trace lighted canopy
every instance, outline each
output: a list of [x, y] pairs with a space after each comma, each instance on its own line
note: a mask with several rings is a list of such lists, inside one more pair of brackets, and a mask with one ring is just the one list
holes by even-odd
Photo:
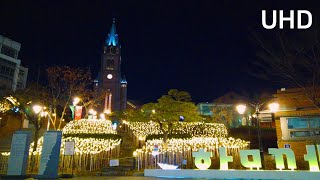
[[[211, 123], [191, 122], [177, 122], [173, 124], [175, 128], [172, 130], [172, 134], [189, 134], [194, 137], [227, 137], [227, 130], [224, 124], [220, 123]], [[163, 133], [160, 130], [159, 124], [153, 121], [147, 122], [126, 122], [125, 120], [125, 122], [133, 132], [133, 133], [137, 138], [141, 137], [145, 139], [148, 135], [161, 134]]]

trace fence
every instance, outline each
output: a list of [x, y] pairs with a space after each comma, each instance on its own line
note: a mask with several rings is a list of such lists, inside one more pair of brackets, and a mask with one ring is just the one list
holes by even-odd
[[[79, 154], [72, 156], [68, 156], [60, 155], [59, 168], [58, 172], [60, 173], [58, 174], [67, 174], [76, 173], [82, 171], [88, 171], [92, 172], [95, 171], [99, 171], [104, 167], [110, 166], [109, 165], [109, 160], [113, 158], [118, 158], [120, 150], [120, 145], [118, 145], [112, 149], [108, 151], [104, 151], [100, 153], [96, 154]], [[39, 170], [40, 158], [42, 157], [39, 155], [29, 155], [28, 160], [27, 174], [37, 174]], [[6, 174], [7, 172], [9, 155], [4, 155], [0, 154], [0, 174]]]
[[205, 148], [207, 152], [211, 152], [211, 168], [219, 169], [219, 147], [226, 147], [228, 155], [232, 155], [234, 157], [234, 161], [230, 167], [231, 168], [237, 168], [239, 169], [244, 168], [240, 165], [239, 150], [241, 149], [245, 149], [249, 148], [249, 142], [244, 141], [240, 139], [228, 138], [224, 138], [223, 132], [222, 135], [218, 133], [218, 137], [214, 138], [207, 137], [196, 139], [191, 139], [181, 142], [183, 145], [175, 143], [170, 144], [168, 139], [168, 144], [172, 147], [167, 147], [165, 151], [159, 152], [159, 154], [153, 154], [154, 145], [161, 146], [162, 140], [158, 142], [152, 142], [148, 139], [147, 141], [139, 139], [139, 138], [130, 127], [128, 124], [123, 124], [124, 131], [128, 133], [132, 138], [133, 143], [142, 148], [136, 150], [136, 156], [137, 166], [138, 170], [143, 169], [158, 169], [159, 167], [157, 163], [165, 163], [173, 165], [177, 165], [181, 168], [195, 168], [194, 161], [192, 154], [193, 151], [196, 151], [200, 148]]
[[[180, 166], [178, 167], [181, 168], [189, 168], [194, 169], [195, 167], [194, 163], [194, 159], [192, 156], [192, 148], [188, 148], [190, 149], [185, 151], [179, 152], [169, 152], [161, 153], [157, 155], [152, 155], [152, 153], [143, 151], [144, 150], [137, 151], [137, 164], [138, 170], [143, 169], [159, 169], [159, 167], [157, 163], [163, 163]], [[239, 152], [240, 148], [228, 148], [227, 151], [228, 155], [233, 155], [234, 159], [233, 163], [231, 163], [230, 168], [233, 168], [242, 169], [242, 166], [240, 164]], [[219, 153], [217, 148], [213, 150], [207, 152], [211, 152], [211, 168], [218, 169], [219, 169]]]
[[8, 165], [8, 161], [9, 157], [8, 159], [9, 156], [2, 155], [3, 152], [0, 152], [0, 174], [6, 174]]

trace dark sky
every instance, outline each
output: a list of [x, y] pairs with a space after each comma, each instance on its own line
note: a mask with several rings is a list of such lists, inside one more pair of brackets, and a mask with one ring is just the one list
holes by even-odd
[[103, 43], [109, 31], [114, 16], [116, 19], [117, 29], [122, 47], [122, 74], [126, 75], [128, 82], [128, 98], [145, 102], [156, 99], [173, 87], [190, 92], [195, 101], [211, 101], [229, 91], [253, 93], [263, 91], [274, 92], [280, 85], [255, 78], [248, 73], [248, 65], [255, 60], [255, 48], [250, 40], [251, 32], [259, 32], [264, 30], [261, 24], [261, 9], [306, 9], [312, 12], [318, 11], [316, 1], [276, 1], [266, 0], [262, 1], [248, 0], [237, 1], [233, 0], [216, 1], [212, 0], [184, 0], [138, 1], [132, 0], [124, 1], [90, 0], [86, 1], [56, 0], [28, 1], [0, 0], [0, 34], [22, 43], [20, 55], [24, 65], [30, 68], [29, 80], [35, 80], [38, 67], [44, 68], [53, 65], [65, 65], [86, 67], [90, 66], [93, 74], [96, 75], [100, 65], [100, 59]]

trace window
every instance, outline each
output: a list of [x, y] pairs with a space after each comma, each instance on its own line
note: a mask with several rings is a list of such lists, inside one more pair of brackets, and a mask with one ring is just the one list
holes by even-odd
[[23, 70], [19, 70], [19, 76], [24, 76], [24, 71]]
[[295, 129], [308, 128], [308, 119], [302, 118], [288, 118], [288, 129]]
[[310, 132], [308, 131], [292, 131], [294, 132], [290, 132], [290, 136], [293, 137], [306, 137], [310, 136]]
[[211, 106], [203, 105], [202, 108], [202, 112], [200, 112], [204, 115], [212, 115]]
[[16, 58], [16, 50], [12, 48], [5, 45], [2, 45], [1, 52], [1, 53], [11, 57], [14, 58]]
[[14, 69], [0, 64], [0, 76], [6, 78], [4, 79], [8, 79], [12, 80], [14, 75]]
[[283, 131], [283, 133], [289, 135], [286, 137], [290, 138], [294, 138], [293, 139], [297, 138], [301, 139], [302, 138], [319, 138], [320, 134], [320, 117], [294, 117], [290, 118], [287, 118], [287, 130]]
[[113, 59], [109, 59], [107, 60], [106, 69], [109, 70], [113, 70], [114, 68], [114, 60]]
[[17, 87], [18, 89], [22, 89], [23, 87], [23, 86], [22, 82], [17, 82]]
[[320, 128], [320, 118], [310, 118], [309, 121], [309, 127], [312, 128]]

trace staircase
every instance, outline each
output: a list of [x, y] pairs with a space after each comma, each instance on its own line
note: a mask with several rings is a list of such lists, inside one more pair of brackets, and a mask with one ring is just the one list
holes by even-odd
[[106, 176], [126, 176], [131, 175], [133, 174], [135, 169], [136, 169], [136, 164], [135, 157], [133, 157], [133, 153], [138, 147], [134, 144], [133, 137], [130, 136], [130, 133], [126, 132], [123, 128], [118, 127], [117, 129], [117, 133], [122, 136], [122, 142], [120, 146], [119, 162], [119, 166], [115, 167], [104, 167], [101, 172], [101, 175]]

